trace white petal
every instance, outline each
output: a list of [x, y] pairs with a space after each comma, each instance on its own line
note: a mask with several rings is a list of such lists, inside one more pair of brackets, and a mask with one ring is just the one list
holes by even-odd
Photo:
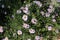
[[31, 33], [35, 33], [35, 30], [33, 29], [29, 29], [30, 34]]
[[39, 1], [32, 1], [35, 3], [40, 7], [42, 6], [42, 3]]
[[17, 32], [18, 35], [21, 35], [22, 33], [21, 29], [20, 31], [19, 29]]
[[35, 39], [38, 40], [40, 39], [40, 36], [35, 36]]
[[26, 29], [27, 29], [31, 26], [29, 24], [23, 23], [23, 27]]
[[50, 13], [45, 13], [46, 18], [47, 17], [50, 17]]
[[28, 17], [27, 15], [23, 15], [22, 19], [25, 21], [27, 21]]

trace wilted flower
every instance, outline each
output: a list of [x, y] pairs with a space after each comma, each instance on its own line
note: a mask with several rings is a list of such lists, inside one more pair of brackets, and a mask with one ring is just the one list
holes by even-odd
[[29, 28], [29, 31], [31, 34], [35, 33], [35, 30], [31, 28], [30, 30]]
[[17, 33], [18, 35], [22, 35], [22, 31], [20, 30], [18, 30]]
[[27, 15], [23, 15], [22, 19], [25, 21], [27, 21], [28, 17]]
[[40, 7], [42, 6], [42, 3], [39, 1], [32, 1], [35, 3]]
[[9, 40], [8, 37], [3, 38], [5, 39], [1, 39], [4, 40]]
[[35, 36], [35, 40], [40, 40], [40, 36]]
[[32, 18], [31, 22], [34, 24], [37, 24], [37, 19], [33, 18]]
[[0, 31], [2, 34], [3, 31], [3, 27], [1, 25], [0, 27]]
[[31, 26], [29, 24], [23, 23], [23, 27], [26, 29], [27, 29]]

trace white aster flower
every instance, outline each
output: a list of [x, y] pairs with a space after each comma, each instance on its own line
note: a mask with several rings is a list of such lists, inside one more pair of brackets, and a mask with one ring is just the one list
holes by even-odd
[[2, 34], [3, 31], [3, 27], [1, 25], [0, 27], [0, 31]]
[[29, 14], [30, 13], [28, 9], [28, 7], [23, 7], [19, 8], [23, 10], [22, 11], [26, 14]]
[[29, 31], [31, 34], [35, 33], [35, 30], [31, 28], [30, 30], [29, 28]]
[[49, 8], [47, 9], [49, 13], [51, 13], [55, 10]]
[[4, 40], [9, 40], [8, 37], [3, 38], [5, 39], [1, 39]]
[[35, 40], [40, 40], [40, 36], [35, 36]]
[[52, 26], [48, 26], [48, 31], [51, 31], [52, 30]]
[[26, 8], [23, 10], [24, 13], [29, 14], [30, 13], [28, 9], [28, 7], [24, 7]]
[[50, 13], [45, 13], [46, 18], [47, 17], [50, 17]]
[[33, 18], [32, 18], [31, 22], [34, 24], [37, 24], [37, 19]]
[[39, 1], [32, 1], [35, 3], [40, 7], [42, 6], [42, 3]]
[[50, 13], [54, 12], [54, 8], [50, 9], [52, 8], [48, 8], [47, 10], [49, 14]]
[[17, 33], [18, 35], [22, 35], [22, 31], [20, 30], [18, 30]]
[[24, 14], [22, 18], [25, 22], [26, 20], [27, 22], [28, 16]]
[[48, 9], [47, 9], [49, 13], [53, 12], [54, 10], [53, 5], [50, 5]]
[[27, 29], [31, 26], [29, 24], [23, 23], [23, 27], [26, 29]]
[[17, 14], [20, 14], [21, 12], [21, 10], [17, 10]]
[[56, 19], [52, 19], [53, 22], [56, 22]]

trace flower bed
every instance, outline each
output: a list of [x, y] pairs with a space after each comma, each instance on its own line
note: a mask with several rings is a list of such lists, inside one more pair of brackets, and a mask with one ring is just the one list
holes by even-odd
[[1, 17], [3, 18], [0, 18], [1, 19], [0, 23], [1, 21], [0, 26], [1, 24], [0, 29], [0, 39], [3, 40], [60, 40], [60, 34], [59, 36], [60, 30], [60, 7], [58, 6], [55, 5], [57, 4], [52, 4], [52, 2], [47, 0], [43, 1], [42, 0], [40, 1], [36, 1], [28, 0], [24, 1], [18, 0], [12, 0], [14, 1], [10, 0], [11, 1], [7, 0], [3, 1], [2, 0], [0, 1], [1, 3], [1, 8], [0, 6], [1, 10]]

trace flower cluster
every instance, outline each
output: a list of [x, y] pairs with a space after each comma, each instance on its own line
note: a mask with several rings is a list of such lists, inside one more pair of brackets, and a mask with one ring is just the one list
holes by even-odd
[[[56, 11], [57, 10], [53, 4], [50, 3], [49, 5], [48, 3], [45, 2], [44, 3], [42, 1], [33, 1], [29, 3], [27, 1], [24, 1], [23, 6], [20, 7], [19, 9], [16, 9], [14, 8], [14, 10], [13, 11], [14, 13], [12, 15], [11, 14], [9, 18], [10, 20], [8, 20], [9, 21], [8, 25], [7, 25], [8, 27], [6, 27], [6, 28], [2, 26], [0, 26], [0, 33], [6, 33], [4, 34], [4, 38], [2, 40], [13, 40], [14, 39], [14, 40], [54, 40], [54, 37], [56, 37], [58, 33], [59, 34], [59, 29], [60, 29], [60, 14], [59, 14], [59, 11], [58, 12]], [[4, 8], [6, 6], [2, 5], [2, 8]], [[12, 8], [9, 5], [8, 8]], [[7, 14], [7, 12], [4, 13]], [[7, 34], [6, 36], [5, 34]], [[9, 36], [12, 35], [12, 36]], [[8, 27], [10, 27], [8, 28]], [[11, 38], [11, 37], [13, 37]], [[28, 3], [28, 4], [27, 3]], [[5, 28], [5, 29], [4, 28]], [[7, 30], [7, 31], [6, 30]], [[12, 39], [13, 38], [13, 39]], [[57, 40], [58, 40], [58, 39]]]

